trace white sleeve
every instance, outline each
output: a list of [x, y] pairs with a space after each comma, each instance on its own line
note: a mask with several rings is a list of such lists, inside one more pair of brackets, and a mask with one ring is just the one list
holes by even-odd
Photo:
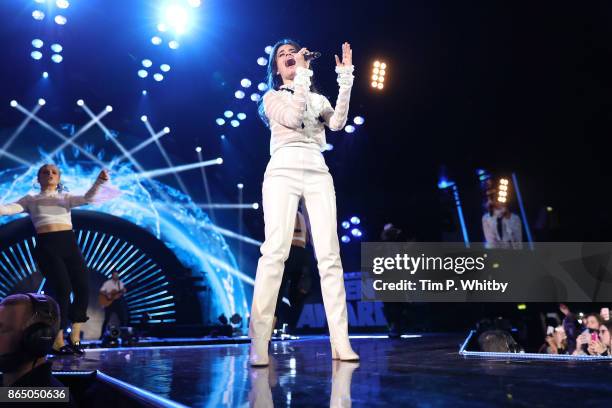
[[333, 131], [338, 131], [343, 129], [347, 121], [348, 115], [350, 98], [354, 77], [353, 72], [355, 66], [343, 67], [336, 66], [336, 71], [338, 75], [339, 92], [335, 108], [332, 108], [331, 104], [328, 99], [324, 97], [324, 106], [321, 114], [327, 126]]
[[104, 183], [103, 181], [97, 180], [87, 192], [83, 195], [78, 196], [74, 195], [69, 195], [68, 198], [69, 207], [72, 208], [82, 206], [91, 203], [94, 199], [100, 190], [100, 188]]
[[18, 214], [24, 212], [28, 212], [29, 196], [24, 196], [16, 202], [4, 205], [0, 205], [0, 216], [5, 215], [11, 215]]
[[298, 66], [294, 82], [294, 92], [290, 99], [289, 104], [280, 91], [272, 90], [266, 93], [263, 98], [264, 111], [267, 118], [289, 128], [296, 129], [301, 128], [307, 104], [306, 96], [310, 89], [310, 78], [313, 74], [313, 71]]
[[493, 248], [497, 241], [497, 234], [496, 227], [491, 221], [492, 218], [485, 214], [482, 218], [482, 223], [483, 231], [487, 248]]

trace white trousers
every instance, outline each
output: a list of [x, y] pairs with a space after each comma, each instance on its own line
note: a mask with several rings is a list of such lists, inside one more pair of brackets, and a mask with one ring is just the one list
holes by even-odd
[[261, 247], [261, 256], [258, 262], [250, 320], [249, 334], [251, 338], [269, 340], [271, 333], [277, 298], [284, 270], [284, 264], [289, 254], [299, 201], [303, 196], [311, 226], [312, 238], [320, 276], [323, 301], [331, 339], [348, 339], [348, 325], [346, 297], [337, 231], [336, 199], [333, 181], [322, 154], [317, 150], [304, 147], [285, 146], [278, 149], [271, 158], [265, 172], [262, 192], [265, 227], [265, 241]]

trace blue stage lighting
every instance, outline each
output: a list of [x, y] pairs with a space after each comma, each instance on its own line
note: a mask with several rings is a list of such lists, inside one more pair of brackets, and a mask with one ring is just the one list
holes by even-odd
[[36, 60], [40, 60], [42, 57], [43, 56], [41, 52], [39, 51], [32, 51], [31, 53], [31, 57]]
[[140, 119], [141, 119], [142, 122], [146, 122], [148, 121], [148, 117], [146, 115], [142, 115]]
[[46, 100], [42, 98], [40, 98], [38, 99], [38, 103], [40, 106], [44, 106], [46, 104]]
[[225, 135], [221, 135], [220, 137], [223, 141], [224, 139], [225, 141], [226, 137]]
[[34, 10], [32, 13], [32, 17], [36, 20], [43, 20], [45, 16], [44, 12], [40, 10]]
[[180, 45], [178, 41], [174, 40], [171, 40], [168, 45], [169, 45], [169, 48], [174, 49], [178, 49]]
[[252, 93], [254, 94], [251, 94], [250, 99], [255, 102], [258, 102], [261, 98], [262, 97], [258, 94], [256, 93]]
[[266, 91], [268, 89], [268, 85], [266, 83], [262, 82], [258, 84], [258, 90], [262, 92]]
[[346, 125], [345, 128], [345, 132], [348, 133], [353, 133], [355, 131], [355, 127], [352, 125]]
[[51, 47], [50, 47], [53, 52], [57, 53], [61, 53], [63, 51], [63, 47], [60, 44], [56, 43], [54, 44], [52, 44]]
[[234, 95], [238, 99], [243, 99], [245, 97], [245, 93], [241, 90], [237, 90]]
[[64, 25], [67, 23], [67, 19], [65, 16], [61, 15], [56, 15], [54, 19], [55, 23], [59, 25]]
[[270, 54], [272, 52], [273, 48], [271, 45], [267, 45], [269, 46], [266, 46], [264, 50], [266, 54]]
[[362, 232], [357, 228], [353, 228], [351, 231], [351, 233], [354, 237], [358, 238], [362, 236]]
[[158, 31], [162, 32], [166, 32], [167, 31], [167, 27], [166, 24], [162, 23], [159, 23], [157, 26]]
[[151, 39], [152, 44], [156, 45], [160, 45], [162, 43], [162, 39], [158, 36], [153, 36]]
[[349, 229], [351, 224], [347, 221], [343, 221], [342, 224], [341, 224], [344, 229]]
[[46, 0], [33, 0], [37, 3], [42, 4], [46, 2]]
[[170, 27], [178, 34], [184, 34], [186, 31], [189, 24], [189, 14], [185, 8], [177, 4], [171, 4], [165, 8], [163, 15], [164, 22]]
[[163, 72], [168, 72], [171, 68], [169, 64], [161, 64], [160, 66], [160, 70]]
[[49, 76], [48, 72], [44, 71], [42, 74], [42, 77], [46, 79], [46, 78], [50, 77]]
[[152, 65], [152, 61], [149, 59], [143, 59], [142, 61], [142, 65], [146, 68], [150, 68]]
[[444, 189], [450, 187], [454, 185], [454, 182], [450, 181], [449, 181], [445, 178], [441, 178], [439, 182], [438, 183], [438, 188], [440, 189]]
[[364, 121], [364, 118], [360, 116], [356, 116], [353, 121], [355, 125], [363, 125]]
[[351, 241], [349, 237], [347, 235], [343, 235], [341, 238], [341, 241], [346, 244], [350, 242]]
[[235, 120], [233, 120], [230, 122], [232, 127], [237, 127], [241, 124], [240, 123], [239, 121], [234, 119]]
[[155, 73], [153, 76], [154, 80], [158, 82], [162, 81], [164, 79], [163, 75], [159, 73]]
[[323, 148], [323, 151], [332, 151], [334, 148], [333, 144], [327, 143], [326, 143]]
[[142, 90], [142, 95], [145, 96], [147, 95], [147, 90]]
[[66, 0], [57, 0], [56, 3], [57, 7], [61, 9], [67, 9], [70, 5], [70, 3]]
[[259, 57], [257, 60], [257, 64], [261, 66], [266, 66], [268, 62], [268, 60], [267, 59], [263, 57]]
[[202, 152], [202, 148], [201, 146], [197, 146], [195, 149], [195, 150], [197, 153], [201, 153]]
[[217, 125], [221, 126], [225, 124], [225, 120], [222, 118], [217, 118], [216, 121]]
[[227, 118], [229, 118], [233, 117], [234, 114], [233, 113], [231, 110], [227, 110], [224, 112], [224, 116]]
[[146, 70], [142, 69], [141, 69], [139, 70], [138, 71], [138, 76], [142, 78], [146, 78], [148, 76], [148, 72]]
[[44, 44], [42, 40], [38, 39], [34, 39], [33, 41], [32, 39], [32, 46], [36, 48], [41, 48]]
[[62, 55], [58, 54], [53, 54], [51, 57], [52, 61], [56, 63], [60, 63], [64, 60], [63, 59]]
[[192, 7], [195, 8], [200, 7], [201, 3], [201, 0], [188, 0], [188, 4]]
[[357, 216], [353, 216], [352, 218], [351, 216], [350, 222], [355, 225], [359, 225], [360, 224], [360, 220]]
[[240, 81], [242, 87], [247, 88], [251, 86], [251, 81], [249, 79], [245, 78]]
[[237, 116], [238, 119], [241, 120], [245, 120], [246, 118], [246, 114], [244, 113], [238, 113]]

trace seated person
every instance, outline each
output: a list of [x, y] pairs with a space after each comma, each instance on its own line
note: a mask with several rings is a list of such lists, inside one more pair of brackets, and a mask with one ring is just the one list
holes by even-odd
[[[53, 376], [51, 370], [51, 362], [46, 361], [46, 355], [51, 352], [52, 345], [60, 326], [59, 305], [50, 296], [35, 294], [15, 294], [4, 298], [0, 304], [0, 370], [3, 374], [2, 379], [2, 387], [66, 387]], [[72, 407], [77, 405], [71, 403], [48, 403], [55, 407], [67, 406]], [[30, 405], [24, 402], [16, 402], [15, 406], [23, 407], [30, 406], [41, 406], [41, 403]]]

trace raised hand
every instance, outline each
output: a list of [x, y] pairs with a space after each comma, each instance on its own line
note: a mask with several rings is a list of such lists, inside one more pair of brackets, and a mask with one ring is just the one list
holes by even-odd
[[309, 52], [307, 48], [302, 48], [296, 53], [294, 57], [296, 62], [296, 66], [304, 68], [309, 68], [310, 62], [310, 61], [305, 60], [305, 54]]
[[335, 55], [336, 66], [338, 66], [347, 67], [352, 65], [352, 50], [349, 43], [345, 42], [342, 46], [342, 60], [339, 59], [338, 55]]
[[99, 174], [97, 180], [103, 183], [109, 181], [110, 177], [108, 171], [105, 169], [103, 169]]

